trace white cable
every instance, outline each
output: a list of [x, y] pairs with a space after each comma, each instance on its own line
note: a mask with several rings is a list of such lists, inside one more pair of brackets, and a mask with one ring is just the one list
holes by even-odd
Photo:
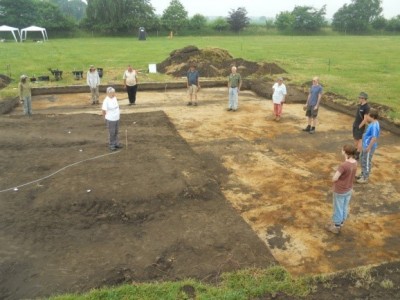
[[87, 159], [73, 163], [62, 168], [49, 175], [39, 179], [26, 183], [10, 188], [2, 190], [0, 190], [0, 193], [15, 190], [19, 190], [17, 189], [37, 182], [38, 182], [46, 179], [70, 167], [81, 163], [99, 158], [110, 155], [115, 154], [121, 152], [119, 151], [115, 151], [117, 152], [113, 152], [101, 155]]

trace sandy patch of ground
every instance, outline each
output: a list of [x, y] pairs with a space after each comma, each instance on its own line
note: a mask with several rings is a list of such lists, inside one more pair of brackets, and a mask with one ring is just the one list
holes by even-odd
[[[139, 92], [136, 106], [127, 106], [126, 94], [118, 94], [122, 111], [122, 137], [126, 132], [133, 150], [138, 146], [140, 157], [124, 149], [119, 156], [108, 158], [101, 167], [104, 172], [112, 168], [113, 162], [124, 167], [113, 175], [123, 172], [126, 176], [117, 175], [118, 183], [111, 193], [121, 200], [114, 217], [107, 216], [109, 205], [99, 209], [86, 208], [90, 213], [90, 220], [96, 220], [106, 213], [105, 220], [93, 228], [99, 231], [105, 225], [109, 235], [118, 230], [127, 231], [123, 216], [130, 212], [141, 220], [135, 206], [128, 205], [130, 197], [137, 194], [136, 188], [140, 187], [140, 207], [144, 216], [148, 215], [145, 202], [154, 202], [152, 211], [160, 205], [173, 216], [172, 211], [179, 208], [183, 212], [170, 223], [164, 223], [159, 237], [171, 232], [172, 224], [179, 225], [183, 217], [187, 218], [186, 229], [192, 232], [192, 203], [179, 202], [188, 186], [192, 187], [187, 193], [197, 199], [221, 193], [220, 204], [226, 199], [234, 209], [231, 223], [222, 222], [209, 225], [206, 247], [195, 248], [197, 238], [205, 240], [201, 233], [183, 243], [160, 244], [146, 266], [159, 265], [166, 277], [178, 278], [186, 260], [174, 260], [173, 268], [168, 260], [188, 251], [200, 256], [207, 256], [207, 247], [222, 249], [225, 256], [232, 244], [210, 237], [223, 232], [235, 222], [235, 215], [246, 221], [263, 243], [266, 257], [271, 252], [275, 259], [294, 274], [333, 272], [359, 266], [396, 260], [399, 256], [400, 205], [399, 163], [400, 159], [398, 137], [383, 131], [374, 160], [374, 168], [368, 185], [356, 186], [352, 201], [350, 218], [340, 234], [335, 236], [322, 229], [331, 216], [331, 176], [341, 159], [340, 150], [343, 144], [352, 142], [351, 130], [352, 118], [324, 108], [320, 109], [320, 121], [315, 136], [301, 131], [306, 121], [300, 104], [285, 104], [283, 117], [280, 123], [272, 121], [271, 102], [246, 91], [241, 93], [238, 112], [227, 112], [227, 89], [201, 89], [198, 107], [186, 107], [187, 95], [183, 90], [167, 90], [163, 92]], [[48, 158], [57, 158], [51, 165], [46, 159], [30, 167], [26, 158], [31, 154], [22, 152], [38, 139], [37, 133], [28, 141], [19, 137], [15, 142], [8, 142], [6, 157], [1, 158], [9, 177], [2, 179], [2, 187], [50, 172], [78, 159], [74, 156], [60, 155], [65, 146], [79, 148], [90, 144], [92, 156], [105, 146], [105, 130], [98, 119], [99, 107], [90, 106], [89, 94], [40, 96], [34, 97], [33, 114], [40, 114], [41, 134], [50, 134], [45, 144], [36, 151]], [[67, 199], [83, 208], [86, 186], [80, 184], [72, 171], [51, 180], [58, 184], [39, 196], [31, 190], [24, 191], [23, 199], [33, 199], [37, 209], [44, 204], [43, 212], [54, 206], [52, 213]], [[2, 140], [11, 141], [17, 136], [23, 135], [36, 121], [23, 119], [20, 106], [12, 115], [2, 117]], [[252, 260], [238, 254], [227, 268], [242, 267], [241, 260], [258, 267], [273, 260], [256, 258], [264, 251], [257, 248], [259, 252], [251, 254]], [[199, 221], [210, 214], [209, 221], [220, 217], [211, 214], [225, 206], [216, 207], [206, 200], [201, 208], [197, 208]], [[118, 262], [120, 275], [127, 261], [143, 254], [154, 246], [149, 238], [146, 248], [137, 248], [132, 255], [126, 247], [126, 260]], [[115, 244], [103, 243], [104, 239], [95, 239], [96, 247], [105, 246], [101, 259], [105, 259], [115, 249]], [[130, 270], [123, 279], [149, 279], [143, 273]], [[81, 251], [75, 255], [77, 266], [87, 244], [83, 243], [68, 250]], [[75, 139], [62, 142], [70, 127], [79, 132]], [[100, 187], [102, 182], [101, 172], [86, 174], [82, 167], [86, 179], [94, 176]], [[159, 203], [164, 193], [171, 196], [173, 205]], [[115, 217], [123, 219], [117, 228], [108, 223]], [[246, 245], [243, 233], [235, 239], [239, 245]], [[150, 273], [149, 278], [161, 278], [163, 273]], [[31, 208], [32, 203], [24, 202], [20, 209]], [[138, 187], [132, 179], [145, 178]], [[58, 146], [53, 150], [52, 139], [60, 140]], [[177, 137], [164, 127], [176, 128]], [[9, 252], [24, 253], [10, 245]], [[33, 258], [28, 254], [24, 263], [31, 264]], [[12, 227], [4, 220], [2, 227], [7, 230]], [[209, 276], [211, 270], [193, 276]], [[6, 203], [16, 203], [14, 199], [7, 196]], [[119, 240], [119, 247], [132, 242]], [[112, 276], [102, 274], [107, 284]], [[98, 286], [87, 277], [87, 285]], [[149, 175], [159, 170], [163, 171], [155, 177]], [[170, 269], [180, 272], [171, 277]], [[133, 171], [136, 163], [141, 163], [137, 171]], [[97, 196], [106, 192], [103, 186]], [[46, 202], [40, 198], [44, 195], [49, 198]], [[58, 114], [69, 114], [71, 119]], [[16, 163], [22, 169], [14, 170]], [[238, 228], [229, 230], [233, 235]], [[162, 110], [168, 118], [160, 116]], [[170, 190], [170, 183], [176, 188]], [[55, 261], [54, 270], [59, 267]], [[96, 260], [90, 263], [96, 267]], [[157, 213], [152, 220], [159, 218]]]

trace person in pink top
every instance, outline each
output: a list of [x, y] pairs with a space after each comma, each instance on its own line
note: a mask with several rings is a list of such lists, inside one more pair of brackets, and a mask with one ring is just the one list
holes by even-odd
[[352, 194], [354, 177], [355, 177], [357, 169], [357, 162], [355, 158], [357, 150], [354, 145], [344, 145], [342, 149], [342, 153], [345, 157], [345, 161], [340, 164], [332, 179], [333, 183], [333, 208], [332, 223], [327, 224], [325, 228], [329, 231], [338, 235], [348, 215], [348, 209]]

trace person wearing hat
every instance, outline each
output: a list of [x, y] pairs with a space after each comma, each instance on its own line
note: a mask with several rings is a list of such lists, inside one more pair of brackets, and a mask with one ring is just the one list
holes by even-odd
[[102, 113], [106, 121], [109, 132], [109, 148], [112, 152], [123, 147], [119, 143], [118, 135], [119, 131], [119, 126], [120, 112], [119, 105], [117, 99], [115, 95], [115, 89], [109, 86], [106, 91], [107, 91], [107, 95], [102, 104]]
[[285, 99], [287, 92], [285, 84], [283, 84], [283, 78], [279, 77], [276, 83], [272, 86], [273, 92], [272, 98], [273, 104], [274, 114], [275, 118], [274, 119], [275, 121], [279, 121], [281, 116], [283, 103], [285, 102]]
[[[199, 77], [199, 73], [196, 69], [196, 67], [194, 63], [192, 63], [188, 72], [187, 73], [187, 87], [189, 95], [189, 99], [190, 99], [187, 105], [189, 106], [193, 104], [195, 106], [197, 106], [197, 93], [200, 88]], [[193, 100], [193, 96], [194, 98], [194, 103]]]
[[23, 103], [24, 109], [24, 114], [30, 116], [32, 115], [32, 110], [31, 91], [31, 86], [29, 81], [27, 79], [29, 78], [25, 75], [20, 76], [20, 81], [18, 87], [19, 91], [19, 95], [21, 103]]
[[357, 152], [355, 157], [358, 161], [361, 151], [362, 153], [362, 141], [363, 133], [364, 133], [367, 122], [367, 116], [370, 110], [370, 106], [367, 102], [368, 98], [368, 94], [364, 92], [361, 92], [358, 97], [359, 101], [359, 105], [358, 105], [356, 113], [354, 122], [353, 123], [353, 132], [354, 144], [357, 149]]
[[89, 70], [87, 73], [87, 83], [90, 88], [91, 94], [92, 105], [97, 104], [99, 104], [99, 92], [100, 78], [96, 68], [92, 65], [91, 65]]

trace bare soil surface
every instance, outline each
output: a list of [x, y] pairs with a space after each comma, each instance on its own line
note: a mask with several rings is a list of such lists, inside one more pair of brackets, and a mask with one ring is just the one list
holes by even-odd
[[202, 77], [225, 77], [230, 74], [232, 66], [236, 66], [242, 77], [246, 77], [252, 75], [269, 75], [286, 73], [286, 71], [274, 63], [261, 62], [261, 63], [250, 61], [240, 58], [234, 58], [227, 50], [218, 48], [208, 48], [200, 49], [195, 46], [189, 46], [172, 51], [169, 56], [162, 62], [156, 65], [159, 72], [177, 77], [186, 76], [188, 70], [190, 65], [194, 64]]
[[[281, 122], [273, 121], [271, 101], [247, 91], [240, 93], [238, 112], [227, 112], [227, 92], [225, 88], [200, 90], [198, 106], [186, 106], [187, 96], [183, 90], [167, 90], [163, 92], [139, 92], [136, 106], [129, 106], [125, 93], [118, 94], [122, 111], [120, 138], [125, 147], [119, 152], [107, 152], [107, 133], [98, 107], [90, 106], [89, 94], [35, 96], [33, 100], [33, 118], [22, 117], [22, 107], [0, 118], [1, 162], [0, 197], [0, 294], [7, 299], [33, 298], [57, 293], [86, 291], [95, 287], [125, 282], [187, 278], [192, 277], [211, 282], [217, 280], [221, 272], [250, 267], [265, 267], [277, 261], [295, 275], [329, 273], [366, 265], [388, 263], [375, 270], [380, 279], [393, 279], [394, 289], [385, 289], [378, 283], [365, 285], [352, 281], [349, 274], [338, 276], [335, 285], [319, 285], [316, 293], [309, 299], [336, 299], [342, 295], [360, 299], [384, 299], [399, 296], [400, 208], [399, 178], [400, 146], [398, 136], [382, 131], [369, 184], [356, 186], [351, 205], [350, 218], [339, 235], [331, 234], [322, 229], [331, 217], [331, 176], [342, 159], [339, 151], [344, 143], [352, 143], [351, 128], [353, 118], [322, 107], [316, 134], [312, 135], [301, 131], [306, 121], [300, 104], [286, 104]], [[284, 295], [275, 295], [275, 299], [290, 299]]]

